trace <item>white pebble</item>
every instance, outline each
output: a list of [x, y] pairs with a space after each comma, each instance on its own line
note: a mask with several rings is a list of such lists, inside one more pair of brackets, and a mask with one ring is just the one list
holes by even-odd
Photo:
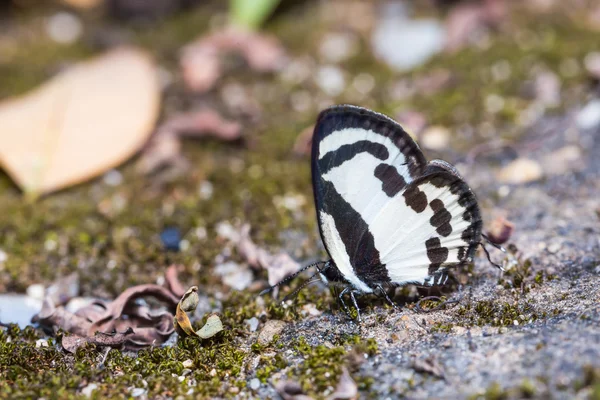
[[250, 389], [255, 390], [255, 391], [259, 389], [261, 384], [260, 380], [258, 378], [254, 378], [250, 381], [249, 385]]
[[580, 110], [576, 117], [576, 122], [577, 126], [581, 129], [590, 129], [595, 127], [600, 124], [600, 99], [597, 99], [590, 102]]
[[500, 182], [512, 184], [519, 184], [539, 180], [543, 175], [543, 170], [539, 163], [533, 160], [524, 158], [520, 158], [513, 161], [504, 167], [497, 173], [497, 177]]
[[98, 385], [94, 383], [91, 383], [86, 386], [81, 390], [81, 394], [82, 394], [87, 397], [91, 397], [93, 391], [97, 389]]
[[82, 23], [78, 17], [68, 12], [58, 12], [49, 18], [46, 25], [46, 32], [51, 39], [58, 43], [65, 44], [69, 44], [73, 43], [79, 39], [82, 33], [83, 29]]

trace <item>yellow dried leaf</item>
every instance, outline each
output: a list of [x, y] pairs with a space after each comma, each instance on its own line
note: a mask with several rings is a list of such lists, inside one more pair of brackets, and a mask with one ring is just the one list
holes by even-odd
[[115, 50], [93, 60], [81, 63], [60, 74], [28, 94], [0, 103], [0, 163], [5, 170], [25, 192], [36, 195], [53, 191], [87, 180], [125, 161], [145, 143], [152, 131], [159, 112], [160, 90], [154, 65], [144, 52], [131, 48]]

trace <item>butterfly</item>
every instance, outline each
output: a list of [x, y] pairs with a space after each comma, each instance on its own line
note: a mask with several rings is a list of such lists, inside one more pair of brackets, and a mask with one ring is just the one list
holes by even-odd
[[309, 265], [265, 291], [266, 292], [311, 267], [317, 267], [318, 279], [328, 284], [342, 288], [338, 297], [347, 313], [344, 296], [349, 295], [360, 319], [360, 314], [355, 295], [374, 293], [382, 295], [392, 304], [384, 287], [412, 284], [431, 286], [445, 283], [450, 268], [472, 262], [483, 235], [481, 213], [476, 196], [453, 165], [441, 160], [427, 161], [419, 147], [403, 128], [391, 118], [364, 108], [348, 105], [329, 107], [320, 113], [313, 134], [311, 160], [313, 192], [320, 235], [330, 260]]

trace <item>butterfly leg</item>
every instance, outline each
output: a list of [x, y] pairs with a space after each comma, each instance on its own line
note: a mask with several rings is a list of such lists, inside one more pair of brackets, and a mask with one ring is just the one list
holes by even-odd
[[352, 318], [351, 317], [351, 314], [343, 298], [344, 294], [348, 292], [350, 289], [350, 287], [348, 286], [341, 291], [338, 296], [338, 299], [348, 317]]
[[398, 307], [389, 297], [386, 290], [385, 290], [381, 284], [378, 284], [377, 287], [379, 290], [383, 295], [386, 300], [394, 309], [398, 309]]
[[360, 324], [361, 322], [360, 309], [359, 309], [354, 293], [354, 291], [350, 291], [350, 296], [354, 306], [357, 312], [357, 319]]

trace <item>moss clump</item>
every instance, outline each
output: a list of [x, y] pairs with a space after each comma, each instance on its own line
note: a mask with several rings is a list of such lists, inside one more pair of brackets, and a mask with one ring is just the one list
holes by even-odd
[[459, 307], [456, 314], [464, 318], [468, 325], [483, 326], [487, 325], [496, 326], [504, 326], [517, 325], [527, 322], [531, 320], [535, 321], [540, 317], [529, 303], [518, 304], [520, 303], [498, 303], [492, 300], [479, 301], [473, 304], [471, 303]]

